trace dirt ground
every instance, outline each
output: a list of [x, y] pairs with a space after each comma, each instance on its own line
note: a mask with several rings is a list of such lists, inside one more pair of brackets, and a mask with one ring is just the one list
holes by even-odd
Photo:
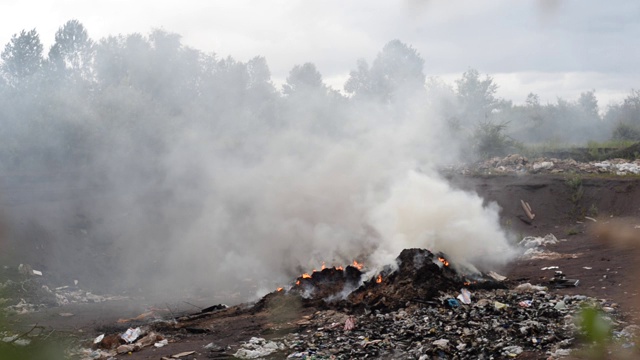
[[[557, 175], [538, 175], [511, 176], [451, 177], [452, 183], [459, 188], [477, 191], [487, 202], [494, 201], [502, 208], [501, 219], [504, 228], [516, 238], [554, 234], [557, 238], [566, 240], [549, 247], [549, 250], [565, 255], [557, 259], [519, 260], [497, 271], [518, 282], [547, 283], [554, 274], [554, 270], [540, 270], [544, 267], [556, 266], [570, 278], [581, 280], [578, 287], [552, 290], [564, 294], [578, 294], [607, 299], [617, 304], [627, 320], [638, 319], [640, 308], [640, 285], [638, 281], [640, 257], [635, 241], [640, 237], [640, 179], [636, 177], [584, 177], [577, 181], [567, 181], [570, 177]], [[202, 351], [203, 346], [212, 342], [222, 347], [245, 341], [254, 336], [270, 338], [296, 329], [295, 322], [317, 310], [294, 304], [283, 304], [288, 311], [284, 313], [268, 309], [257, 313], [241, 306], [218, 312], [211, 316], [181, 323], [181, 329], [173, 334], [174, 343], [159, 349], [150, 348], [122, 357], [128, 359], [157, 359], [184, 351]], [[60, 309], [52, 309], [20, 318], [24, 324], [37, 323], [86, 337], [97, 335], [108, 330], [114, 331], [139, 323], [117, 324], [116, 319], [135, 316], [151, 305], [166, 308], [168, 304], [149, 304], [142, 301], [124, 301], [78, 306], [72, 310], [77, 316], [65, 318], [56, 315]], [[520, 200], [528, 202], [536, 216], [533, 221], [526, 222]], [[175, 317], [194, 311], [183, 303], [171, 308], [171, 316]], [[544, 357], [540, 354], [523, 354], [520, 358], [535, 359]], [[210, 352], [208, 358], [226, 358]], [[200, 358], [197, 353], [190, 358]]]

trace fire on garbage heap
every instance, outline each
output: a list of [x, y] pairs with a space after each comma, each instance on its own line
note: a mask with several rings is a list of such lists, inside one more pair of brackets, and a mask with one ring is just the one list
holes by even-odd
[[[370, 275], [358, 262], [344, 268], [331, 267], [300, 276], [288, 289], [280, 288], [264, 297], [253, 306], [219, 307], [181, 318], [171, 323], [158, 323], [145, 331], [155, 339], [168, 339], [169, 345], [173, 341], [168, 333], [177, 330], [194, 334], [214, 333], [220, 336], [242, 318], [264, 314], [273, 319], [268, 328], [270, 333], [286, 330], [267, 340], [258, 336], [265, 333], [252, 324], [253, 333], [242, 332], [244, 343], [222, 346], [210, 343], [198, 352], [208, 358], [246, 358], [339, 359], [374, 358], [403, 359], [497, 359], [501, 358], [552, 359], [569, 355], [576, 345], [579, 334], [574, 315], [586, 305], [602, 309], [615, 326], [614, 338], [622, 344], [632, 344], [639, 327], [625, 324], [618, 316], [617, 305], [580, 295], [564, 296], [552, 293], [547, 287], [528, 283], [519, 284], [494, 274], [479, 274], [472, 278], [457, 272], [444, 255], [421, 249], [406, 249], [397, 258], [397, 267], [387, 267], [377, 274]], [[112, 356], [115, 348], [102, 340], [95, 345], [98, 356]], [[214, 327], [215, 317], [226, 321], [220, 330]], [[124, 351], [140, 351], [133, 342]], [[146, 340], [144, 329], [138, 336]]]
[[322, 307], [349, 307], [352, 311], [375, 310], [395, 310], [406, 306], [410, 303], [428, 303], [438, 296], [442, 290], [465, 287], [491, 286], [504, 287], [504, 285], [475, 274], [473, 282], [466, 277], [457, 273], [442, 254], [436, 255], [425, 249], [405, 249], [396, 260], [397, 269], [388, 266], [370, 279], [363, 279], [366, 275], [361, 264], [356, 263], [345, 268], [328, 268], [300, 276], [289, 290], [280, 290], [265, 296], [256, 306], [258, 308], [273, 296], [300, 296], [304, 304]]

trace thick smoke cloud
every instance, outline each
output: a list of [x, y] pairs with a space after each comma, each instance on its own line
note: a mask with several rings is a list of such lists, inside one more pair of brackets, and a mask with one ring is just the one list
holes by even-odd
[[[440, 166], [458, 160], [465, 147], [446, 113], [443, 98], [455, 103], [449, 92], [426, 92], [421, 58], [414, 49], [398, 41], [391, 41], [370, 64], [361, 61], [351, 75], [348, 98], [324, 85], [316, 67], [309, 63], [293, 69], [282, 94], [273, 87], [265, 59], [259, 57], [245, 63], [204, 54], [182, 46], [177, 35], [157, 31], [146, 37], [135, 35], [108, 38], [81, 48], [93, 48], [92, 57], [68, 63], [71, 54], [57, 53], [57, 68], [48, 68], [46, 58], [40, 71], [24, 76], [4, 67], [4, 76], [12, 81], [2, 86], [7, 138], [10, 134], [22, 142], [1, 148], [8, 177], [3, 186], [13, 192], [6, 206], [15, 258], [28, 259], [63, 282], [75, 279], [105, 290], [137, 289], [148, 296], [180, 297], [195, 293], [242, 301], [289, 282], [300, 273], [322, 266], [344, 265], [356, 259], [373, 268], [389, 264], [404, 247], [422, 247], [444, 252], [466, 269], [495, 267], [503, 264], [514, 255], [506, 234], [500, 229], [496, 205], [484, 206], [479, 196], [452, 188], [435, 170]], [[20, 176], [36, 182], [17, 184]], [[5, 51], [4, 62], [17, 59]], [[22, 100], [11, 104], [12, 96]]]

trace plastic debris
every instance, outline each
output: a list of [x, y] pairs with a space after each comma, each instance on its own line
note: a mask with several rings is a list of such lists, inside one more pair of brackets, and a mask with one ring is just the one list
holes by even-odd
[[93, 343], [96, 344], [100, 343], [104, 338], [105, 336], [105, 334], [102, 334], [100, 335], [95, 338]]
[[509, 306], [506, 304], [502, 303], [498, 301], [495, 301], [494, 304], [495, 309], [498, 310], [502, 310], [507, 308]]
[[461, 289], [461, 293], [462, 294], [458, 295], [457, 299], [464, 304], [468, 304], [467, 305], [471, 303], [471, 294], [469, 290], [465, 288], [463, 288]]
[[159, 341], [155, 343], [154, 342], [154, 347], [159, 348], [163, 347], [169, 344], [167, 339], [162, 339], [164, 340]]
[[527, 308], [531, 307], [532, 303], [532, 300], [522, 300], [524, 301], [520, 301], [519, 304], [520, 307]]
[[347, 331], [353, 330], [355, 327], [355, 318], [356, 317], [350, 316], [345, 320], [344, 330]]
[[447, 300], [448, 307], [449, 306], [453, 308], [461, 306], [457, 299], [451, 298]]
[[567, 308], [566, 304], [565, 302], [561, 300], [562, 301], [557, 302], [554, 307], [557, 310], [566, 310]]
[[121, 338], [127, 342], [127, 343], [131, 343], [135, 341], [141, 335], [142, 331], [140, 327], [136, 328], [129, 328], [126, 332], [121, 335]]
[[527, 292], [547, 291], [549, 289], [546, 287], [537, 285], [533, 285], [530, 283], [524, 283], [515, 287], [514, 290], [517, 292], [522, 292], [520, 293]]
[[241, 348], [234, 354], [235, 357], [243, 359], [256, 359], [265, 357], [279, 350], [284, 350], [285, 348], [282, 343], [277, 343], [273, 341], [268, 341], [262, 338], [253, 337], [248, 342], [243, 344]]

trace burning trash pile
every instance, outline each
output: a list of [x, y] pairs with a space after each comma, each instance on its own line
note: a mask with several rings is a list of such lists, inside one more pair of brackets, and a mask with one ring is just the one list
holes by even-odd
[[617, 175], [640, 174], [640, 159], [632, 161], [618, 158], [602, 161], [580, 162], [572, 159], [544, 158], [538, 158], [531, 160], [519, 154], [513, 154], [503, 158], [497, 157], [484, 161], [478, 163], [452, 166], [446, 169], [447, 172], [458, 173], [465, 175], [474, 174], [488, 175], [495, 174], [533, 174], [544, 173], [548, 174], [569, 173], [596, 174], [613, 174]]
[[300, 276], [288, 290], [281, 288], [265, 297], [255, 305], [258, 310], [274, 297], [285, 296], [298, 296], [306, 306], [325, 306], [334, 307], [347, 306], [353, 308], [381, 309], [392, 310], [402, 307], [409, 302], [422, 302], [429, 301], [438, 296], [440, 290], [468, 285], [477, 286], [486, 286], [490, 281], [475, 275], [473, 285], [470, 280], [455, 271], [443, 255], [436, 255], [427, 250], [421, 249], [405, 249], [396, 260], [397, 269], [387, 266], [369, 280], [361, 280], [368, 275], [363, 272], [363, 265], [357, 262], [344, 268], [340, 267], [327, 268]]
[[[423, 249], [405, 249], [396, 260], [397, 267], [387, 267], [378, 272], [369, 271], [358, 261], [346, 267], [332, 267], [302, 275], [286, 288], [279, 288], [252, 305], [240, 305], [228, 308], [222, 305], [207, 308], [202, 312], [100, 336], [94, 340], [91, 348], [78, 349], [75, 354], [85, 358], [104, 359], [149, 348], [170, 351], [173, 343], [187, 336], [206, 338], [207, 334], [215, 334], [217, 340], [224, 339], [235, 325], [245, 320], [248, 324], [234, 342], [219, 345], [214, 343], [176, 355], [250, 359], [270, 357], [297, 359], [323, 358], [332, 359], [374, 358], [441, 359], [469, 359], [514, 358], [527, 353], [553, 358], [569, 355], [574, 351], [581, 329], [576, 320], [583, 308], [598, 309], [613, 327], [621, 343], [634, 348], [634, 330], [621, 321], [618, 306], [603, 299], [590, 298], [582, 295], [560, 295], [553, 290], [571, 281], [560, 274], [547, 284], [518, 283], [494, 273], [469, 275], [456, 270], [443, 254], [435, 254]], [[551, 237], [526, 239], [528, 244], [544, 245], [555, 240]], [[259, 327], [255, 321], [260, 318], [269, 320]]]
[[[548, 287], [527, 283], [517, 284], [494, 273], [490, 276], [481, 274], [471, 278], [456, 272], [444, 257], [421, 249], [409, 249], [403, 251], [397, 259], [398, 269], [386, 269], [343, 297], [337, 298], [330, 294], [342, 291], [341, 287], [352, 288], [360, 269], [352, 268], [339, 277], [337, 269], [327, 269], [302, 277], [287, 291], [281, 289], [264, 297], [255, 307], [260, 308], [272, 297], [299, 296], [304, 304], [317, 306], [319, 300], [324, 299], [325, 307], [297, 323], [299, 327], [297, 332], [271, 343], [271, 352], [279, 349], [290, 358], [405, 358], [426, 359], [434, 357], [468, 359], [516, 357], [523, 352], [545, 353], [552, 357], [570, 355], [578, 330], [574, 316], [585, 307], [608, 309], [608, 316], [615, 315], [617, 305], [580, 295], [573, 296], [553, 294]], [[236, 357], [247, 358], [244, 350], [235, 354]]]

